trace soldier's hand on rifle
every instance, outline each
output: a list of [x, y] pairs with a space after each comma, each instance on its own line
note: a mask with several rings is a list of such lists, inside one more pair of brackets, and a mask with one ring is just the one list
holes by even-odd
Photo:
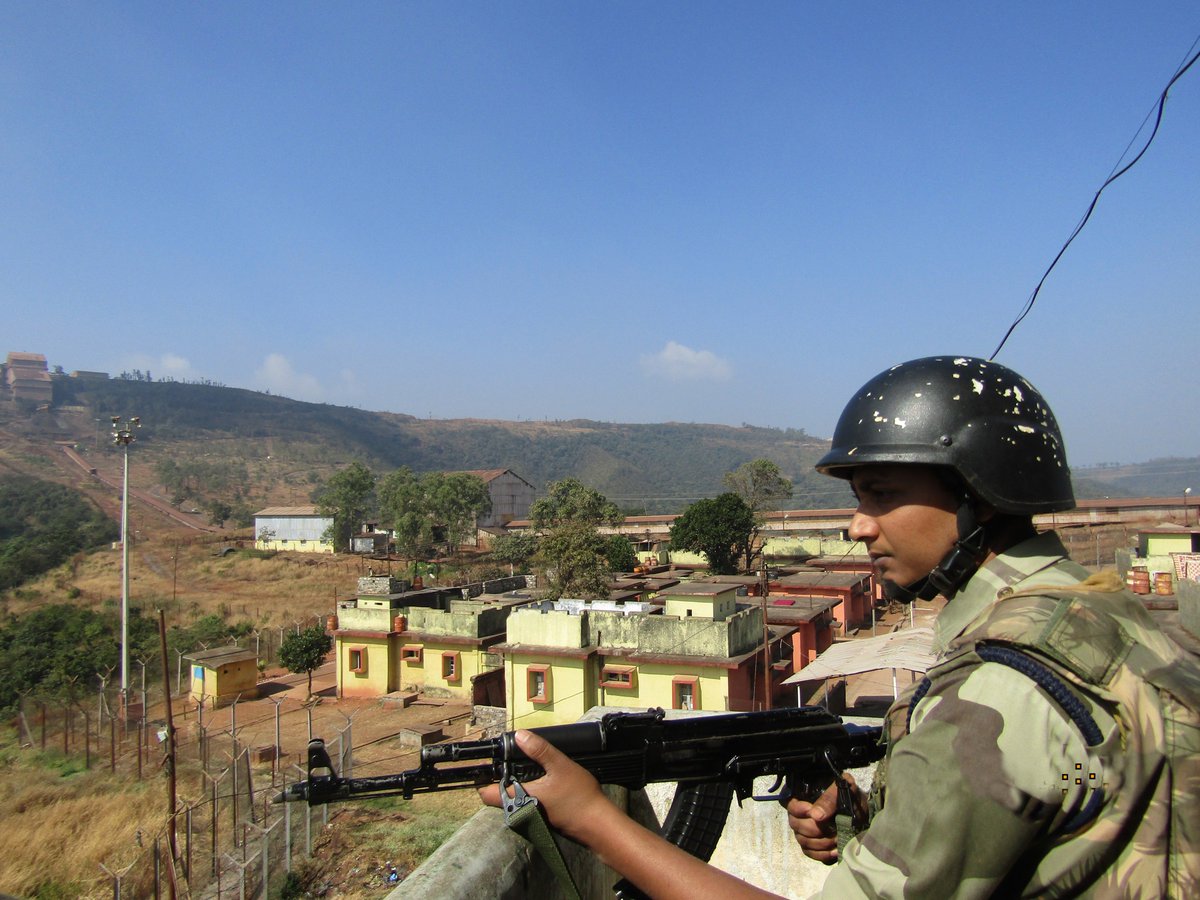
[[[805, 855], [812, 859], [830, 865], [838, 860], [836, 817], [838, 801], [838, 782], [834, 781], [821, 795], [811, 802], [794, 797], [787, 802], [788, 823]], [[843, 773], [841, 778], [850, 785], [853, 795], [856, 816], [865, 819], [866, 798], [850, 774]]]
[[[576, 840], [581, 840], [584, 826], [593, 821], [601, 806], [611, 805], [600, 789], [598, 782], [590, 773], [541, 737], [529, 731], [519, 729], [515, 734], [516, 743], [523, 752], [545, 770], [545, 776], [522, 784], [526, 791], [540, 802], [553, 827], [560, 832]], [[499, 785], [492, 784], [479, 789], [480, 798], [488, 805], [500, 807]]]

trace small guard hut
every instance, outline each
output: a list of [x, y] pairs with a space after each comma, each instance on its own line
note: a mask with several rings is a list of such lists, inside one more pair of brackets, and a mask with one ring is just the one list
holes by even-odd
[[252, 649], [230, 646], [186, 655], [191, 665], [191, 699], [197, 703], [202, 703], [210, 709], [232, 702], [240, 696], [244, 699], [257, 697], [258, 661], [256, 652]]

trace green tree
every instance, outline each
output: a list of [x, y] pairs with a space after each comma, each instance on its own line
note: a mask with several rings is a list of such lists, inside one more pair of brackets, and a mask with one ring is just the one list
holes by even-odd
[[726, 473], [723, 478], [725, 486], [743, 499], [754, 515], [754, 528], [745, 550], [745, 564], [747, 572], [752, 570], [752, 559], [760, 530], [764, 520], [762, 514], [765, 510], [777, 508], [780, 501], [792, 496], [794, 488], [792, 482], [783, 476], [778, 465], [769, 459], [759, 458], [746, 463], [734, 471]]
[[382, 521], [394, 532], [397, 551], [411, 559], [419, 558], [433, 544], [430, 518], [421, 480], [406, 466], [389, 473], [382, 481], [378, 491]]
[[0, 475], [0, 590], [13, 587], [60, 564], [77, 551], [92, 548], [116, 539], [119, 534], [118, 527], [80, 493], [60, 485], [23, 475]]
[[552, 529], [541, 539], [540, 552], [547, 565], [549, 596], [553, 599], [564, 597], [595, 600], [608, 598], [612, 571], [606, 554], [610, 547], [608, 539], [597, 532], [594, 526], [581, 522], [567, 522]]
[[769, 459], [759, 458], [746, 463], [723, 476], [723, 482], [727, 489], [741, 497], [753, 513], [757, 514], [765, 510], [775, 508], [781, 500], [789, 498], [793, 495], [793, 483], [783, 476], [778, 465]]
[[535, 530], [541, 530], [567, 523], [582, 523], [594, 526], [603, 524], [616, 525], [624, 519], [618, 506], [593, 489], [585, 486], [576, 478], [565, 478], [549, 485], [547, 496], [537, 500], [531, 505], [530, 514]]
[[629, 540], [621, 534], [613, 534], [608, 537], [608, 543], [605, 554], [610, 572], [632, 572], [633, 568], [638, 565], [638, 559]]
[[[32, 691], [46, 697], [69, 701], [94, 685], [97, 674], [114, 668], [119, 664], [120, 623], [114, 614], [63, 604], [53, 604], [32, 610], [18, 617], [7, 617], [0, 625], [0, 709], [8, 709], [15, 705], [20, 694]], [[157, 624], [134, 608], [130, 610], [129, 629], [131, 658], [143, 657], [151, 661], [148, 672], [159, 672]]]
[[430, 515], [434, 523], [445, 528], [448, 548], [452, 553], [469, 538], [474, 536], [478, 518], [491, 511], [490, 493], [485, 482], [478, 476], [463, 472], [451, 473], [431, 473], [421, 480]]
[[491, 552], [493, 558], [510, 566], [510, 575], [517, 566], [524, 569], [525, 565], [536, 553], [538, 549], [538, 539], [536, 535], [530, 532], [513, 532], [497, 536], [492, 543]]
[[555, 598], [566, 596], [588, 599], [602, 599], [607, 597], [614, 567], [610, 564], [609, 555], [615, 549], [609, 538], [598, 533], [598, 525], [616, 525], [624, 519], [618, 507], [598, 492], [572, 477], [550, 484], [546, 497], [540, 499], [531, 506], [531, 516], [535, 530], [544, 531], [539, 551], [548, 573], [550, 595]]
[[321, 666], [332, 645], [332, 638], [318, 625], [288, 635], [281, 644], [278, 655], [280, 663], [289, 671], [295, 674], [306, 674], [308, 679], [308, 695], [312, 696], [312, 672]]
[[220, 527], [224, 526], [225, 521], [233, 516], [233, 508], [229, 503], [219, 500], [209, 500], [205, 507], [208, 514], [210, 524]]
[[373, 506], [375, 494], [375, 476], [365, 465], [356, 461], [333, 475], [315, 494], [313, 498], [319, 515], [333, 517], [333, 524], [327, 533], [332, 542], [336, 552], [345, 552], [349, 547], [352, 534], [365, 520]]
[[708, 559], [710, 572], [714, 574], [735, 574], [739, 557], [748, 553], [755, 526], [753, 513], [745, 501], [735, 493], [727, 492], [715, 498], [701, 500], [689, 506], [687, 510], [676, 519], [671, 529], [671, 547], [676, 549], [703, 553]]

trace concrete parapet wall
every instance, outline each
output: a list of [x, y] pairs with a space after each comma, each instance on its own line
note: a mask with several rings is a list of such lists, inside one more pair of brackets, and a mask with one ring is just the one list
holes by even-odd
[[374, 631], [386, 633], [391, 631], [396, 610], [392, 608], [371, 608], [356, 607], [352, 608], [338, 608], [338, 627], [343, 630], [358, 631]]
[[1176, 592], [1180, 622], [1184, 628], [1194, 636], [1200, 640], [1200, 583], [1184, 580], [1179, 580], [1176, 585]]
[[519, 609], [508, 618], [507, 637], [509, 643], [542, 646], [578, 648], [589, 644], [588, 613], [573, 614], [565, 611]]
[[408, 610], [407, 626], [409, 630], [434, 634], [477, 638], [504, 632], [510, 608], [487, 607], [475, 601], [459, 601], [451, 601], [449, 610], [414, 608]]

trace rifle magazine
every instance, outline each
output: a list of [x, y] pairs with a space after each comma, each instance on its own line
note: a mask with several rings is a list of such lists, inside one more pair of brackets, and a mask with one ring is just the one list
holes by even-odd
[[[679, 786], [660, 830], [661, 836], [690, 854], [706, 862], [710, 859], [722, 834], [733, 799], [734, 785], [729, 782], [711, 782]], [[619, 900], [649, 900], [648, 896], [626, 879], [620, 879], [613, 887], [615, 897]]]

